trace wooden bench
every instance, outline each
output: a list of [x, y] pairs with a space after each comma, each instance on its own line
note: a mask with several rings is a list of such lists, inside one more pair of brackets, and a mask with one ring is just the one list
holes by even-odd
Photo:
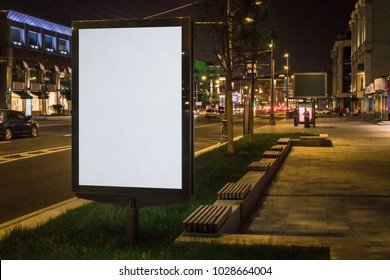
[[256, 161], [251, 163], [248, 168], [249, 171], [264, 171], [268, 170], [271, 164], [269, 161], [265, 161], [261, 160], [260, 161]]
[[271, 150], [274, 151], [281, 151], [287, 146], [283, 145], [275, 145], [271, 147]]
[[228, 182], [218, 193], [218, 199], [223, 200], [240, 200], [244, 199], [246, 195], [250, 192], [251, 186], [251, 184], [247, 183], [234, 183]]
[[201, 205], [189, 216], [183, 221], [184, 226], [187, 231], [199, 233], [217, 233], [224, 223], [229, 217], [232, 211], [231, 206], [213, 205]]
[[327, 140], [329, 136], [327, 135], [329, 134], [318, 134], [320, 135], [306, 136], [300, 136], [300, 139], [305, 140]]
[[280, 138], [277, 142], [277, 144], [280, 144], [278, 145], [282, 144], [287, 145], [289, 143], [290, 139], [291, 138]]
[[266, 158], [276, 158], [280, 156], [281, 152], [282, 151], [274, 151], [270, 150], [272, 151], [266, 151], [263, 153], [263, 157]]

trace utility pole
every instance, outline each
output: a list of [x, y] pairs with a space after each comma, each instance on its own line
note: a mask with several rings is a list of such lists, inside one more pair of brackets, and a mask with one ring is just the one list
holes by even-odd
[[255, 63], [252, 59], [250, 66], [251, 64], [251, 71], [250, 75], [251, 83], [251, 92], [250, 96], [249, 113], [249, 120], [250, 118], [249, 125], [249, 130], [248, 141], [249, 143], [253, 143], [254, 139], [254, 105], [255, 85], [255, 78], [256, 80], [255, 73]]
[[289, 111], [289, 55], [287, 52], [284, 56], [286, 59], [286, 92], [286, 118], [290, 118]]
[[274, 70], [275, 66], [274, 55], [274, 44], [272, 39], [271, 41], [270, 47], [271, 49], [271, 89], [271, 107], [270, 114], [269, 125], [274, 125], [276, 124], [275, 120], [274, 111]]

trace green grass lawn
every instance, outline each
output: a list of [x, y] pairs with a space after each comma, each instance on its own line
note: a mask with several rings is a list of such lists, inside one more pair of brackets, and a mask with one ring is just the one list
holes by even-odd
[[134, 246], [127, 246], [125, 239], [125, 209], [117, 206], [101, 203], [91, 203], [70, 211], [33, 229], [16, 228], [0, 241], [0, 259], [6, 259], [184, 259], [192, 259], [196, 260], [205, 259], [329, 259], [329, 248], [323, 248], [284, 246], [242, 245], [226, 245], [211, 243], [185, 243], [177, 244], [173, 242], [182, 232], [182, 221], [201, 204], [211, 204], [216, 200], [218, 190], [227, 182], [234, 182], [241, 178], [247, 171], [248, 164], [262, 157], [262, 153], [274, 145], [278, 139], [283, 137], [297, 138], [301, 134], [257, 134], [255, 138], [255, 143], [249, 145], [245, 138], [235, 143], [235, 155], [228, 155], [224, 146], [218, 149], [195, 158], [195, 171], [194, 194], [190, 203], [173, 205], [139, 208], [139, 238]]

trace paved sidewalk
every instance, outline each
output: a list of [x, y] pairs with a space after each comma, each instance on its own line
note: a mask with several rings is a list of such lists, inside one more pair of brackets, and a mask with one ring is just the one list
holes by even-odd
[[[297, 127], [293, 126], [292, 120], [284, 120], [277, 122], [275, 126], [264, 126], [255, 131], [260, 133], [307, 132], [315, 134], [327, 133], [332, 141], [334, 147], [293, 147], [285, 162], [270, 187], [268, 195], [262, 206], [255, 210], [250, 221], [239, 234], [224, 236], [218, 239], [223, 242], [311, 246], [330, 246], [331, 259], [390, 259], [390, 125], [379, 126], [373, 123], [333, 118], [318, 119], [316, 128], [305, 128], [301, 125]], [[76, 207], [88, 201], [74, 199], [20, 219], [20, 225], [33, 226], [72, 208]], [[13, 225], [3, 224], [0, 229], [0, 238]]]
[[331, 259], [390, 259], [390, 125], [379, 126], [373, 123], [333, 118], [318, 119], [316, 128], [294, 127], [291, 119], [277, 122], [276, 126], [268, 126], [260, 128], [256, 132], [265, 133], [292, 132], [327, 133], [332, 141], [334, 147], [294, 147], [270, 187], [268, 195], [263, 205], [253, 213], [252, 220], [245, 226], [240, 235], [226, 237], [244, 242], [269, 244], [330, 246]]

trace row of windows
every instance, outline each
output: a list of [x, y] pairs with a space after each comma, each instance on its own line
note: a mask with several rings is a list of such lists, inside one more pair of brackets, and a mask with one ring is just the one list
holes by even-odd
[[34, 49], [44, 49], [49, 52], [59, 51], [60, 53], [65, 55], [70, 53], [70, 44], [69, 40], [61, 38], [57, 38], [46, 34], [45, 33], [42, 41], [42, 34], [37, 32], [32, 31], [28, 31], [27, 38], [26, 42], [25, 30], [17, 27], [11, 26], [11, 32], [10, 37], [11, 43], [15, 45], [20, 46], [26, 45]]
[[[208, 68], [207, 73], [208, 74], [219, 74], [220, 72], [221, 71], [213, 70], [209, 70]], [[201, 73], [201, 71], [199, 69], [195, 68], [194, 69], [194, 73]]]
[[[38, 70], [33, 68], [29, 69], [28, 74], [26, 78], [26, 72], [25, 70], [18, 67], [13, 67], [12, 70], [12, 81], [15, 82], [26, 82], [27, 77], [31, 82], [36, 82], [41, 83], [46, 82], [50, 84], [54, 84], [55, 82], [55, 75], [53, 71], [49, 70], [42, 71], [38, 71]], [[69, 79], [70, 75], [66, 73], [62, 72], [60, 74], [61, 81], [65, 77]]]

